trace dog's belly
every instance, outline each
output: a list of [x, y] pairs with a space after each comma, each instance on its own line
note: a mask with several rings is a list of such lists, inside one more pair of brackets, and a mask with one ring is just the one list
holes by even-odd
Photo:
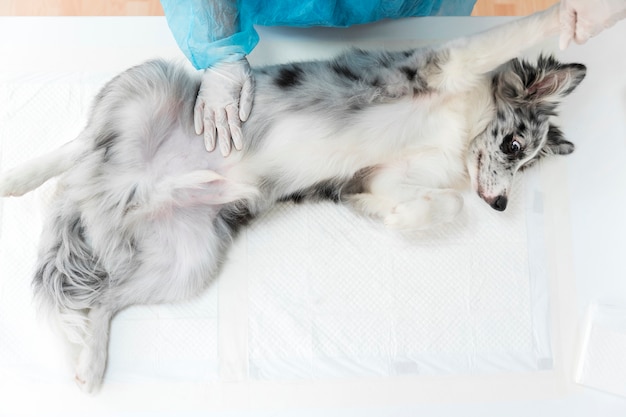
[[[400, 163], [410, 159], [413, 172], [411, 182], [419, 186], [454, 187], [464, 172], [464, 161], [460, 158], [466, 145], [461, 112], [455, 105], [433, 106], [437, 98], [418, 100], [400, 100], [396, 103], [373, 107], [339, 123], [335, 120], [325, 120], [317, 114], [291, 114], [271, 128], [257, 146], [244, 152], [233, 151], [229, 157], [223, 157], [219, 151], [207, 152], [202, 137], [194, 134], [189, 127], [176, 126], [150, 161], [149, 176], [155, 169], [160, 177], [183, 175], [193, 171], [210, 170], [218, 173], [232, 182], [257, 186], [271, 201], [330, 179], [349, 179], [362, 168]], [[213, 187], [228, 187], [228, 182], [216, 183]], [[432, 154], [440, 155], [433, 159]]]
[[463, 153], [467, 145], [467, 132], [463, 115], [464, 102], [439, 106], [439, 97], [416, 100], [408, 99], [367, 109], [342, 121], [324, 119], [315, 114], [292, 115], [274, 126], [268, 133], [262, 145], [233, 164], [224, 163], [220, 167], [228, 178], [245, 182], [252, 179], [269, 184], [274, 188], [275, 195], [287, 195], [329, 179], [348, 179], [364, 168], [402, 163], [408, 159], [414, 185], [449, 188], [454, 187], [465, 171]]
[[211, 152], [207, 151], [204, 144], [203, 137], [186, 131], [178, 125], [171, 133], [154, 154], [148, 165], [148, 169], [158, 172], [160, 176], [172, 176], [185, 174], [193, 171], [204, 170], [209, 170], [217, 172], [221, 175], [225, 175], [232, 166], [238, 163], [241, 157], [239, 153], [233, 152], [230, 156], [225, 157], [217, 150]]
[[[328, 179], [343, 178], [347, 179], [363, 168], [390, 161], [397, 157], [409, 139], [407, 134], [411, 129], [406, 122], [411, 114], [411, 108], [405, 99], [393, 105], [382, 106], [354, 115], [346, 116], [345, 120], [327, 118], [314, 112], [291, 114], [274, 124], [258, 146], [235, 163], [222, 165], [227, 177], [236, 181], [246, 182], [251, 180], [272, 185], [274, 195], [289, 194]], [[396, 117], [405, 117], [402, 124], [394, 123], [396, 119], [387, 116], [394, 112]]]

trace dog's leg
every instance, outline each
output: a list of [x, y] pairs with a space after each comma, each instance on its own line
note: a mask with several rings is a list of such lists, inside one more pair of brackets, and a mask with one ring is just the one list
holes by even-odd
[[560, 28], [559, 17], [559, 6], [557, 5], [548, 9], [470, 36], [448, 42], [428, 52], [417, 50], [405, 60], [396, 62], [396, 71], [404, 74], [411, 84], [415, 92], [437, 91], [443, 93], [455, 93], [470, 90], [489, 72], [519, 55], [525, 50], [559, 33]]
[[243, 200], [252, 198], [258, 195], [259, 189], [251, 185], [232, 181], [224, 177], [213, 171], [207, 170], [197, 170], [175, 177], [165, 179], [158, 187], [160, 191], [170, 195], [178, 190], [202, 190], [212, 183], [218, 183], [218, 188], [215, 193], [207, 193], [202, 201], [205, 204], [224, 204], [239, 200]]
[[259, 193], [259, 188], [252, 185], [232, 181], [211, 170], [196, 170], [179, 176], [165, 177], [154, 186], [149, 189], [138, 184], [130, 190], [125, 209], [125, 215], [142, 218], [159, 212], [166, 208], [174, 206], [182, 207], [196, 205], [221, 205], [240, 200], [248, 200], [257, 197]]
[[64, 145], [60, 148], [46, 155], [41, 156], [25, 163], [4, 173], [0, 177], [0, 196], [20, 196], [38, 187], [49, 179], [59, 175], [75, 165], [77, 160], [88, 148], [89, 142], [82, 137], [87, 133], [83, 132], [78, 138]]
[[357, 192], [342, 197], [356, 210], [368, 216], [381, 219], [388, 227], [396, 229], [425, 229], [432, 226], [452, 221], [462, 209], [463, 200], [460, 194], [452, 189], [455, 184], [462, 185], [466, 182], [463, 163], [456, 164], [449, 162], [458, 160], [448, 152], [432, 149], [415, 152], [400, 160], [373, 168], [362, 179]]
[[423, 230], [435, 226], [448, 223], [454, 220], [463, 207], [463, 198], [459, 193], [453, 190], [445, 190], [425, 189], [420, 191], [419, 195], [415, 198], [411, 200], [402, 202], [394, 206], [391, 212], [383, 220], [385, 225], [390, 229], [407, 230]]
[[432, 189], [421, 187], [415, 187], [409, 199], [399, 201], [387, 196], [383, 196], [370, 193], [362, 193], [349, 196], [347, 200], [356, 210], [368, 216], [380, 218], [388, 228], [399, 230], [423, 230], [435, 226], [453, 221], [461, 210], [463, 206], [463, 198], [459, 193], [453, 190]]
[[439, 63], [441, 71], [434, 71], [433, 76], [428, 82], [438, 89], [456, 91], [464, 89], [476, 82], [480, 77], [521, 54], [525, 49], [529, 48], [550, 37], [558, 34], [560, 29], [559, 16], [559, 6], [556, 5], [548, 9], [466, 38], [453, 41], [445, 45], [442, 51], [443, 60]]
[[78, 360], [75, 379], [79, 387], [85, 392], [92, 393], [100, 387], [106, 367], [110, 324], [114, 312], [103, 306], [98, 306], [93, 308], [89, 311], [88, 318], [89, 322], [85, 338], [84, 345], [79, 355]]

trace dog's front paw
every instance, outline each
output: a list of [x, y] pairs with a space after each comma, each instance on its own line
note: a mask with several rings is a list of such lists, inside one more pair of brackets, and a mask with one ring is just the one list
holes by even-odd
[[431, 220], [433, 225], [437, 225], [447, 223], [454, 221], [463, 208], [464, 202], [463, 198], [460, 193], [450, 190], [446, 190], [436, 194], [436, 198], [433, 198], [431, 206]]
[[409, 203], [403, 203], [399, 204], [392, 209], [391, 213], [384, 218], [384, 224], [387, 228], [396, 230], [411, 229], [421, 229], [428, 224], [428, 216], [426, 204], [422, 203], [411, 202]]
[[449, 190], [435, 191], [424, 194], [414, 200], [406, 201], [395, 206], [391, 212], [384, 219], [385, 226], [391, 229], [400, 230], [423, 230], [438, 225], [453, 221], [461, 210], [463, 206], [463, 198], [459, 193]]

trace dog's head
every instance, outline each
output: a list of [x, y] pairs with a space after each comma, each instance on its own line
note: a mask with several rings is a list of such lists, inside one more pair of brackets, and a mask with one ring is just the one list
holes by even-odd
[[585, 76], [586, 68], [581, 64], [562, 64], [552, 57], [540, 56], [536, 65], [515, 59], [502, 66], [494, 75], [492, 84], [495, 107], [494, 117], [485, 131], [475, 138], [470, 145], [467, 156], [467, 165], [473, 189], [494, 209], [502, 211], [506, 208], [511, 185], [516, 172], [531, 165], [544, 156], [554, 154], [563, 155], [570, 154], [574, 149], [574, 145], [563, 137], [561, 130], [550, 122], [550, 118], [556, 115], [556, 109], [561, 99], [572, 92]]

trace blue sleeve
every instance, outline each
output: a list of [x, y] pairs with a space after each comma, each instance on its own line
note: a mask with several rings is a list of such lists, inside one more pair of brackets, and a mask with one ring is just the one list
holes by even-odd
[[252, 24], [268, 25], [309, 26], [346, 26], [371, 22], [386, 18], [397, 18], [413, 16], [444, 15], [469, 15], [476, 0], [226, 0], [161, 0], [168, 24], [179, 46], [192, 64], [198, 69], [204, 69], [220, 61], [232, 61], [250, 53], [258, 42], [258, 36]]
[[432, 16], [469, 16], [472, 12], [476, 2], [476, 0], [442, 0], [444, 1], [433, 2], [433, 9], [431, 13]]
[[177, 43], [183, 52], [196, 69], [204, 69], [220, 61], [230, 61], [238, 59], [249, 53], [258, 44], [258, 35], [254, 29], [250, 20], [239, 13], [239, 0], [161, 0], [168, 24]]
[[270, 0], [241, 0], [242, 14], [249, 17], [256, 24], [268, 26], [279, 25], [308, 27], [309, 26], [327, 26], [344, 27], [372, 22], [387, 18], [392, 19], [419, 16], [470, 15], [476, 0]]

